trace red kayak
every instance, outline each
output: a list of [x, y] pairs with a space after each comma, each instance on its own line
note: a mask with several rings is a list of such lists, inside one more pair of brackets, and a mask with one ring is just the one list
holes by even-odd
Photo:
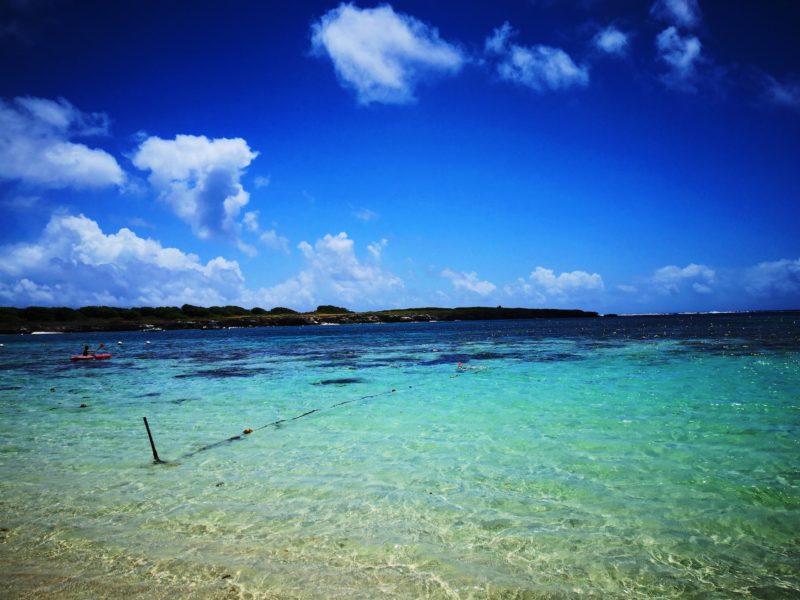
[[83, 355], [75, 355], [70, 357], [70, 360], [76, 361], [85, 360], [94, 360], [109, 359], [113, 356], [109, 353], [103, 353], [105, 354]]

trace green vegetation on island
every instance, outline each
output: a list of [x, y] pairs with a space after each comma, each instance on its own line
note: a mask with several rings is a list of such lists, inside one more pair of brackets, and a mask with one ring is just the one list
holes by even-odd
[[486, 307], [441, 308], [433, 307], [357, 312], [333, 305], [319, 305], [315, 311], [302, 313], [285, 307], [276, 307], [269, 310], [258, 307], [250, 309], [230, 305], [205, 307], [185, 304], [180, 306], [120, 308], [105, 306], [88, 306], [80, 308], [35, 306], [24, 308], [0, 307], [0, 333], [10, 334], [31, 333], [38, 331], [69, 332], [102, 331], [126, 331], [164, 329], [210, 329], [234, 327], [374, 323], [555, 318], [575, 318], [598, 317], [596, 312], [577, 310]]

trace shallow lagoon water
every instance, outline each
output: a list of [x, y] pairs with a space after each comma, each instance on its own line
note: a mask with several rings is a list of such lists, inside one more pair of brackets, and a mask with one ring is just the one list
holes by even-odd
[[[800, 596], [800, 316], [782, 314], [411, 324], [41, 336], [5, 336], [0, 353], [0, 560], [4, 566], [0, 594], [5, 597], [262, 598], [653, 598], [786, 598]], [[115, 354], [110, 361], [74, 365], [67, 359], [85, 344], [102, 342]], [[163, 464], [154, 464], [141, 417], [148, 416]]]

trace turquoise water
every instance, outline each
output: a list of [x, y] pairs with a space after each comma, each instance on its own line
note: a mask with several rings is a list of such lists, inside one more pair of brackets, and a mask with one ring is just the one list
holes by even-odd
[[[0, 556], [2, 597], [263, 598], [790, 598], [800, 594], [800, 315], [785, 314], [343, 326], [203, 331], [0, 337]], [[88, 343], [111, 346], [112, 360], [76, 365], [67, 359]], [[142, 417], [148, 417], [163, 464], [154, 464]]]

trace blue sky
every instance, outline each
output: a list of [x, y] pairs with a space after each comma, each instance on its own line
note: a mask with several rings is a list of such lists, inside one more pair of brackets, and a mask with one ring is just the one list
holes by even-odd
[[606, 313], [800, 308], [800, 4], [786, 2], [663, 0], [618, 3], [613, 0], [359, 3], [317, 2], [71, 2], [56, 0], [0, 0], [0, 305], [199, 305], [285, 306], [302, 310], [333, 303], [361, 310], [397, 307], [487, 305], [582, 308]]

